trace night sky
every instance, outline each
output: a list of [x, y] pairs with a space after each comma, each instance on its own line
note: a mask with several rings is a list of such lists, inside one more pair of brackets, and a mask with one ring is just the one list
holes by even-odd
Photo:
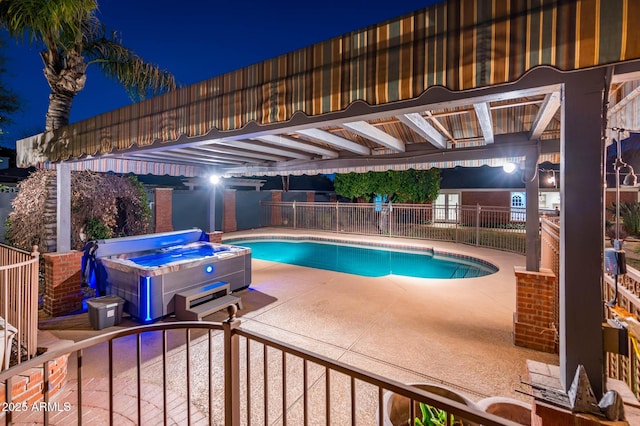
[[[123, 43], [144, 59], [172, 72], [181, 85], [188, 85], [228, 72], [420, 9], [439, 2], [438, 0], [325, 0], [321, 2], [285, 1], [141, 0], [100, 0], [99, 20], [110, 30], [118, 31]], [[18, 44], [2, 31], [7, 47], [0, 53], [5, 57], [7, 72], [1, 79], [21, 97], [22, 111], [13, 115], [14, 125], [2, 127], [8, 133], [0, 141], [1, 146], [15, 147], [14, 141], [43, 131], [48, 99], [49, 89], [42, 73], [42, 63], [37, 48]], [[102, 76], [97, 68], [89, 67], [86, 87], [74, 100], [71, 116], [72, 123], [130, 104], [131, 100], [122, 87]]]

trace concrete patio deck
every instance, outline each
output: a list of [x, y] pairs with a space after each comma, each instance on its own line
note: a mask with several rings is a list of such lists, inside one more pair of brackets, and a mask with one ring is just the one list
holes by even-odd
[[[515, 285], [514, 266], [524, 265], [525, 257], [505, 252], [441, 242], [392, 239], [401, 244], [411, 243], [479, 257], [500, 267], [498, 272], [485, 277], [450, 280], [438, 280], [392, 276], [373, 278], [275, 263], [253, 259], [252, 286], [240, 292], [245, 308], [238, 313], [241, 327], [392, 379], [407, 383], [428, 382], [445, 384], [475, 401], [492, 396], [505, 396], [530, 402], [530, 398], [515, 390], [530, 391], [520, 383], [520, 378], [527, 380], [526, 361], [531, 360], [558, 365], [558, 356], [513, 346], [512, 324], [515, 307]], [[43, 320], [40, 327], [60, 338], [77, 341], [118, 328], [114, 327], [98, 331], [90, 329], [87, 313]], [[100, 355], [97, 347], [95, 353], [85, 352], [83, 378], [104, 378], [108, 372], [103, 350]], [[136, 379], [129, 363], [135, 356], [135, 344], [118, 346], [115, 370], [121, 378]], [[358, 240], [389, 242], [389, 238], [356, 236]], [[253, 235], [261, 232], [253, 231], [224, 235], [229, 238]], [[227, 314], [220, 312], [205, 319], [213, 321], [223, 321]], [[125, 317], [120, 327], [132, 326], [136, 323]], [[184, 346], [173, 348], [173, 354], [184, 353]], [[309, 232], [285, 232], [285, 234], [309, 235]], [[75, 372], [70, 368], [70, 380], [75, 379]]]
[[[515, 283], [514, 266], [525, 266], [525, 256], [500, 251], [444, 242], [320, 233], [304, 231], [284, 231], [281, 235], [322, 235], [335, 239], [404, 244], [437, 248], [446, 252], [470, 255], [489, 261], [500, 268], [498, 272], [484, 277], [448, 280], [392, 276], [373, 278], [254, 260], [252, 287], [241, 293], [246, 311], [240, 314], [243, 327], [315, 351], [324, 346], [337, 360], [407, 383], [428, 381], [445, 383], [464, 392], [473, 399], [491, 396], [506, 396], [529, 401], [515, 389], [528, 390], [520, 385], [520, 377], [527, 380], [526, 359], [555, 364], [559, 362], [557, 356], [513, 346], [513, 314], [515, 310]], [[224, 235], [228, 239], [260, 234], [264, 231], [250, 231]], [[252, 301], [267, 296], [276, 299], [263, 306]], [[264, 233], [273, 234], [273, 230]]]

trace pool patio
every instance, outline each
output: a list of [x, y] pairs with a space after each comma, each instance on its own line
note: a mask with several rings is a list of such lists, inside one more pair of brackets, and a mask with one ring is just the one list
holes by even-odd
[[[558, 365], [558, 356], [513, 346], [512, 324], [515, 307], [515, 285], [514, 266], [524, 265], [525, 257], [510, 253], [449, 243], [393, 239], [399, 243], [428, 246], [451, 252], [476, 256], [491, 262], [500, 268], [497, 273], [484, 277], [455, 280], [438, 280], [392, 276], [376, 278], [363, 277], [258, 260], [253, 260], [251, 287], [238, 293], [242, 297], [244, 309], [237, 314], [244, 328], [383, 376], [407, 383], [426, 382], [442, 383], [476, 401], [489, 396], [506, 396], [530, 402], [530, 398], [515, 390], [530, 391], [528, 387], [520, 384], [520, 379], [527, 380], [526, 360], [532, 360]], [[44, 319], [40, 326], [60, 339], [80, 340], [117, 328], [113, 327], [98, 331], [91, 330], [86, 313], [74, 316]], [[90, 362], [85, 361], [86, 377], [103, 377], [108, 373], [105, 363], [92, 356]], [[135, 357], [135, 345], [119, 347], [117, 363]], [[352, 236], [329, 234], [332, 238], [367, 240], [371, 242], [389, 242], [389, 238]], [[232, 238], [267, 233], [273, 234], [273, 230], [230, 233], [224, 237]], [[223, 311], [205, 319], [222, 322], [227, 316]], [[277, 230], [278, 234], [314, 235], [315, 233]], [[125, 318], [120, 327], [133, 326], [134, 322]], [[117, 367], [122, 374], [127, 375], [126, 367]], [[131, 350], [130, 357], [121, 352]]]
[[[558, 356], [513, 346], [513, 314], [515, 310], [515, 283], [514, 266], [525, 265], [525, 257], [510, 253], [450, 243], [404, 239], [390, 239], [400, 245], [414, 245], [432, 247], [452, 253], [471, 255], [489, 261], [499, 267], [498, 273], [483, 277], [451, 280], [427, 279], [393, 276], [373, 278], [254, 260], [252, 287], [241, 293], [246, 311], [240, 313], [243, 327], [327, 355], [344, 362], [404, 382], [441, 382], [466, 393], [472, 400], [490, 396], [507, 396], [528, 401], [528, 397], [518, 393], [516, 389], [528, 391], [527, 387], [520, 385], [520, 378], [527, 380], [526, 359], [558, 365]], [[286, 231], [278, 234], [321, 235], [349, 240], [390, 243], [389, 238]], [[228, 234], [228, 238], [274, 232], [261, 230]]]

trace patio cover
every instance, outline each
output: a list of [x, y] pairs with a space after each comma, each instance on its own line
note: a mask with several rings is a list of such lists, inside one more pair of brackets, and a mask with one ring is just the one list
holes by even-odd
[[[18, 164], [51, 167], [63, 164], [58, 174], [59, 188], [66, 188], [65, 203], [59, 203], [59, 217], [68, 217], [69, 195], [69, 169], [126, 172], [131, 171], [200, 176], [213, 172], [229, 176], [339, 172], [491, 164], [523, 160], [530, 177], [542, 160], [561, 164], [560, 338], [560, 371], [565, 390], [569, 386], [578, 365], [584, 365], [598, 397], [604, 391], [602, 321], [604, 145], [611, 137], [611, 125], [629, 129], [640, 127], [640, 88], [640, 2], [633, 0], [452, 0], [308, 47], [47, 133], [17, 141]], [[537, 259], [538, 221], [527, 221], [527, 267]], [[537, 181], [534, 175], [526, 185], [528, 217], [537, 217]], [[58, 234], [69, 226], [58, 220]]]
[[[522, 159], [522, 151], [514, 150], [462, 156], [447, 153], [464, 149], [475, 152], [484, 147], [515, 141], [556, 141], [542, 146], [540, 161], [559, 162], [560, 112], [560, 87], [505, 87], [496, 93], [475, 95], [473, 90], [516, 82], [531, 70], [544, 66], [569, 71], [640, 58], [640, 28], [634, 23], [640, 15], [640, 3], [628, 0], [612, 1], [587, 0], [514, 2], [506, 0], [451, 0], [159, 96], [73, 124], [59, 130], [23, 139], [17, 143], [19, 165], [54, 167], [56, 162], [69, 161], [72, 169], [196, 176], [216, 173], [229, 176], [305, 174], [394, 169], [491, 165]], [[458, 98], [439, 95], [443, 88], [466, 95]]]

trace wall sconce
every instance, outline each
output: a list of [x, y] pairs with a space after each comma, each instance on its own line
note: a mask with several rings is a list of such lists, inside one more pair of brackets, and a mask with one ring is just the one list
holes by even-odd
[[633, 187], [637, 186], [637, 180], [638, 182], [637, 176], [634, 172], [634, 171], [633, 167], [625, 163], [623, 167], [629, 169], [629, 173], [624, 177], [622, 185], [625, 186], [633, 186]]

